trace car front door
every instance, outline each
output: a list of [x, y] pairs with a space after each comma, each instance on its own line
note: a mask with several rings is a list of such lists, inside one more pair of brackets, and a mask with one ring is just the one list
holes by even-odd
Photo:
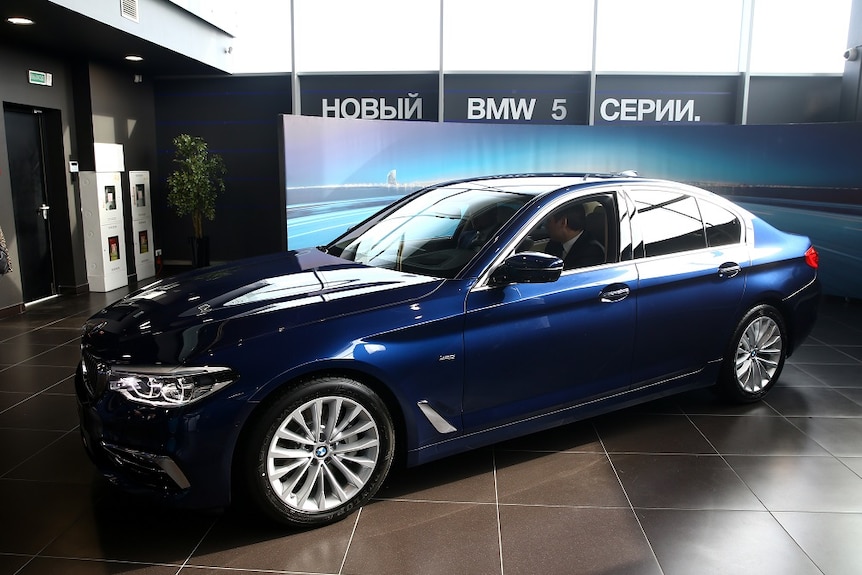
[[[546, 283], [518, 283], [499, 286], [480, 286], [469, 293], [466, 302], [465, 335], [465, 384], [463, 406], [463, 421], [466, 432], [517, 421], [579, 404], [624, 390], [630, 385], [629, 367], [634, 343], [637, 273], [633, 260], [621, 261], [620, 253], [632, 253], [627, 218], [616, 209], [614, 193], [602, 197], [608, 210], [608, 245], [612, 254], [609, 263], [565, 271], [557, 281]], [[533, 221], [541, 220], [554, 206], [550, 206]], [[621, 226], [624, 230], [622, 241], [618, 233]]]

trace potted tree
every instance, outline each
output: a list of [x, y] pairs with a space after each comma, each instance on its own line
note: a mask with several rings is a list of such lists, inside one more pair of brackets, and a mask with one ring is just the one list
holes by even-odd
[[209, 265], [209, 238], [203, 235], [203, 218], [213, 220], [215, 216], [215, 202], [217, 197], [225, 188], [223, 177], [226, 171], [221, 155], [209, 153], [206, 142], [203, 138], [186, 134], [180, 134], [174, 138], [175, 156], [173, 161], [179, 166], [167, 179], [168, 189], [167, 202], [174, 207], [178, 216], [192, 215], [193, 235], [190, 239], [192, 246], [192, 266], [203, 267]]

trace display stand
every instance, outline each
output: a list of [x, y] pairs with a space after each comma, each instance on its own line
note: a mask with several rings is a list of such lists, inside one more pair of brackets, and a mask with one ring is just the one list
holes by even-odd
[[134, 258], [138, 281], [155, 275], [154, 240], [152, 228], [152, 221], [150, 197], [150, 179], [148, 171], [129, 171], [131, 216], [132, 222], [132, 241], [134, 248]]
[[125, 232], [123, 214], [123, 198], [121, 173], [117, 172], [80, 172], [79, 176], [81, 201], [84, 231], [84, 242], [89, 290], [97, 292], [106, 292], [128, 285], [128, 275], [125, 252]]

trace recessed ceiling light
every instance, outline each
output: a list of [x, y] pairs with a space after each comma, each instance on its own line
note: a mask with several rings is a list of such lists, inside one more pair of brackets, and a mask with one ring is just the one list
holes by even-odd
[[22, 17], [10, 17], [5, 20], [9, 23], [16, 25], [30, 25], [34, 24], [34, 21], [30, 19]]
[[143, 60], [143, 57], [136, 55], [131, 54], [126, 56], [125, 55], [125, 59], [129, 61], [138, 62]]

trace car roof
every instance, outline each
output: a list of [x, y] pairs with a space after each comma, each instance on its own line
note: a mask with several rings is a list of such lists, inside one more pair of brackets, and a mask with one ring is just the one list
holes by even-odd
[[634, 180], [639, 181], [634, 173], [627, 172], [618, 174], [584, 173], [547, 173], [513, 174], [478, 177], [443, 183], [438, 187], [455, 188], [461, 187], [475, 189], [481, 187], [502, 192], [535, 195], [540, 195], [560, 189], [574, 186], [602, 182], [619, 181], [621, 180], [630, 183]]

